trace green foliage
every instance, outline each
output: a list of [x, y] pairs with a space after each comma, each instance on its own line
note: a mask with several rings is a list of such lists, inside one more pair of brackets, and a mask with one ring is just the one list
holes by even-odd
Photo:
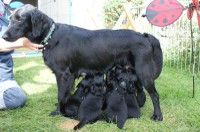
[[104, 19], [106, 26], [106, 27], [111, 28], [112, 28], [119, 17], [122, 11], [122, 3], [123, 3], [127, 0], [107, 0], [104, 6], [104, 15], [105, 19]]
[[126, 3], [130, 1], [132, 2], [133, 6], [137, 6], [143, 4], [143, 1], [139, 0], [132, 0], [134, 1], [128, 0], [107, 0], [105, 3], [103, 9], [104, 7], [104, 20], [107, 28], [112, 28], [115, 24], [117, 21], [119, 17], [122, 12], [122, 4], [125, 3]]

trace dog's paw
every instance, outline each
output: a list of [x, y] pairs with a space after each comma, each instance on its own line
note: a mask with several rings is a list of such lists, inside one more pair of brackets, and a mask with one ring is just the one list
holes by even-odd
[[158, 121], [162, 121], [163, 119], [163, 118], [162, 114], [158, 115], [153, 115], [151, 118], [151, 120]]
[[54, 111], [53, 111], [48, 115], [52, 116], [61, 115], [61, 112], [56, 110]]

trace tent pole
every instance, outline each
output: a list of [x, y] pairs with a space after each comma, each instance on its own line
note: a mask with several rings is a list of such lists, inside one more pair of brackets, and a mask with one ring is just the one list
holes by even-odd
[[[193, 89], [192, 98], [194, 98], [195, 94], [195, 72], [194, 74], [195, 70], [194, 57], [194, 49], [193, 36], [192, 22], [192, 17], [190, 20], [190, 24], [191, 38], [191, 42], [192, 46], [191, 44], [192, 48], [192, 57], [191, 55], [192, 59], [192, 84], [193, 82], [192, 86], [193, 84]], [[192, 15], [192, 14], [191, 13], [191, 15]]]

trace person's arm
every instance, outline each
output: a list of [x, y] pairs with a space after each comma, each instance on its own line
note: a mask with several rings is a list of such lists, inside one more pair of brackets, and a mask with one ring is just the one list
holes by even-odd
[[38, 49], [43, 47], [43, 45], [40, 45], [32, 42], [28, 39], [24, 37], [23, 37], [21, 38], [20, 38], [16, 41], [15, 42], [11, 42], [5, 41], [6, 40], [0, 38], [0, 50], [1, 52], [6, 51], [12, 50], [18, 48], [25, 47], [30, 49], [34, 51], [41, 51]]

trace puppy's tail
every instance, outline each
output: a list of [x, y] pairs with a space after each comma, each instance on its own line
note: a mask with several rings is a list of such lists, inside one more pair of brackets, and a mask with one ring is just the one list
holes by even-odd
[[163, 62], [163, 56], [162, 49], [161, 49], [159, 40], [153, 36], [149, 34], [145, 33], [144, 32], [144, 36], [147, 37], [153, 49], [153, 58], [156, 64], [157, 68], [155, 78], [157, 78], [160, 74], [162, 70]]

